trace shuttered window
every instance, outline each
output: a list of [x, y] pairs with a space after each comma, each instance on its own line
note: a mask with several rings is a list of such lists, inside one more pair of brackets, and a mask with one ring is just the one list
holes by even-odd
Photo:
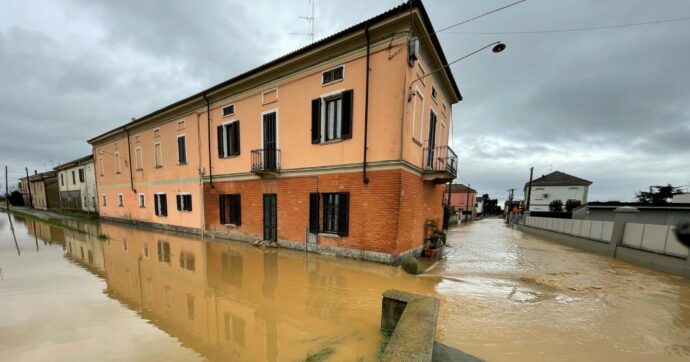
[[[311, 233], [317, 233], [321, 225], [320, 232], [336, 234], [342, 236], [348, 236], [349, 212], [349, 193], [325, 193], [321, 194], [315, 193], [310, 193], [309, 227]], [[319, 222], [319, 211], [323, 214], [322, 226]], [[324, 205], [320, 211], [320, 203]]]
[[167, 210], [167, 195], [165, 194], [155, 194], [154, 196], [155, 214], [157, 216], [166, 216], [168, 215]]
[[311, 135], [313, 144], [317, 144], [334, 140], [352, 138], [353, 91], [354, 90], [346, 90], [339, 94], [323, 98], [314, 99], [312, 102], [312, 126]]
[[309, 215], [309, 227], [310, 233], [319, 233], [319, 217], [320, 197], [320, 193], [310, 193], [310, 201], [309, 206], [310, 204]]
[[189, 194], [180, 194], [176, 195], [176, 202], [177, 210], [180, 211], [192, 211], [192, 196]]
[[162, 241], [158, 241], [157, 245], [158, 255], [158, 261], [170, 264], [171, 258], [171, 251], [169, 242]]
[[220, 222], [222, 225], [231, 224], [237, 226], [241, 225], [241, 194], [224, 194], [219, 196], [220, 218]]
[[240, 155], [240, 121], [236, 121], [231, 123], [225, 124], [217, 127], [218, 155], [221, 158]]
[[178, 136], [177, 140], [178, 152], [178, 164], [186, 164], [187, 162], [186, 141], [186, 136]]

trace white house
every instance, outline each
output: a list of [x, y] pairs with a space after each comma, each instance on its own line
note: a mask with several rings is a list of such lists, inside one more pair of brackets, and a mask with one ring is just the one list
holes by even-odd
[[[549, 174], [533, 180], [529, 204], [529, 211], [549, 211], [549, 204], [555, 200], [561, 200], [563, 204], [564, 208], [568, 200], [578, 200], [584, 205], [587, 201], [588, 190], [592, 182], [559, 171], [555, 171]], [[527, 200], [529, 188], [529, 181], [524, 186], [525, 200]]]
[[62, 164], [54, 168], [57, 173], [60, 198], [60, 205], [62, 209], [92, 212], [98, 212], [96, 182], [94, 164], [92, 154], [76, 160]]

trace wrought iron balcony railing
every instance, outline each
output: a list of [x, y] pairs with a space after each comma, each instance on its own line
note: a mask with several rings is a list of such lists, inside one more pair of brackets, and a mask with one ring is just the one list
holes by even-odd
[[424, 149], [424, 172], [446, 172], [454, 178], [457, 176], [458, 157], [449, 146], [438, 146], [437, 147]]
[[256, 173], [271, 172], [276, 172], [280, 170], [280, 150], [273, 148], [266, 148], [262, 149], [251, 150], [251, 171]]

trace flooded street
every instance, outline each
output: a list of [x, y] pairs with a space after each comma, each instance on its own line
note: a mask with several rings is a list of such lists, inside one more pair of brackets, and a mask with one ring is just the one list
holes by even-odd
[[[688, 360], [690, 356], [690, 281], [555, 244], [502, 226], [501, 220], [485, 220], [450, 230], [448, 258], [420, 277], [411, 276], [394, 267], [322, 255], [279, 249], [259, 249], [244, 243], [209, 239], [103, 223], [69, 223], [83, 232], [60, 229], [38, 221], [0, 213], [0, 360], [164, 360], [191, 360], [286, 361], [325, 358], [335, 361], [376, 360], [380, 339], [381, 292], [392, 288], [438, 297], [441, 301], [437, 340], [488, 360]], [[98, 239], [97, 234], [107, 234], [108, 240]]]

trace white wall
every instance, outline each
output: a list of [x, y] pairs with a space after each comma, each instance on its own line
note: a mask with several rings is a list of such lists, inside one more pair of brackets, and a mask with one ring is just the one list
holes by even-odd
[[575, 236], [599, 241], [610, 242], [612, 237], [613, 229], [613, 222], [605, 221], [576, 220], [568, 219], [561, 219], [542, 217], [534, 217], [530, 216], [526, 218], [525, 225], [532, 227]]
[[83, 165], [85, 176], [85, 182], [80, 186], [82, 201], [82, 207], [84, 211], [97, 212], [98, 210], [98, 201], [96, 185], [96, 180], [94, 163], [92, 161], [88, 163]]
[[[556, 199], [561, 200], [564, 208], [567, 200], [572, 199], [579, 200], [584, 204], [587, 200], [588, 186], [532, 186], [529, 211], [549, 211], [549, 204]], [[527, 198], [527, 194], [525, 194], [525, 199]], [[524, 189], [527, 191], [528, 187]]]
[[690, 203], [690, 193], [684, 193], [686, 194], [682, 194], [674, 195], [672, 199], [672, 203]]

